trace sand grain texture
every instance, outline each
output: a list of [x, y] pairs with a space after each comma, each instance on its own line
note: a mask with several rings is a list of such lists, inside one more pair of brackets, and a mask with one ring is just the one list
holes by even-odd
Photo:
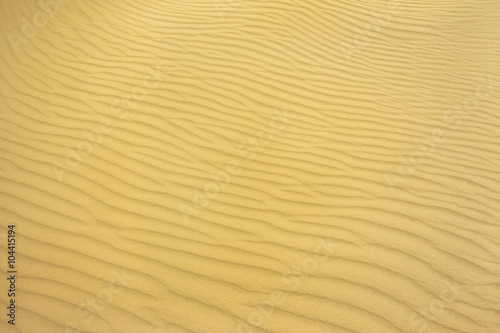
[[[67, 0], [45, 10], [34, 0], [19, 0], [0, 3], [0, 233], [1, 239], [0, 332], [310, 333], [391, 333], [395, 332], [500, 333], [500, 48], [500, 7], [497, 0], [375, 1], [210, 1]], [[7, 227], [16, 224], [17, 306], [16, 326], [7, 324]]]

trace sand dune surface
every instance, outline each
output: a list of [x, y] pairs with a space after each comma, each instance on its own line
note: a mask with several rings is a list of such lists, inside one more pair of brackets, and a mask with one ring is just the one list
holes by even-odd
[[500, 333], [500, 7], [497, 0], [456, 1], [362, 0], [249, 1], [245, 0], [158, 1], [118, 0], [5, 0], [0, 3], [0, 270], [0, 332], [47, 333], [113, 332], [126, 333]]

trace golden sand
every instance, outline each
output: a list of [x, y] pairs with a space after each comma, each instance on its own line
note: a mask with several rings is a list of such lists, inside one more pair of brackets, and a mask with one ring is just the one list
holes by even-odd
[[251, 1], [243, 0], [160, 1], [116, 0], [5, 0], [0, 2], [0, 243], [0, 301], [0, 332], [53, 333], [107, 332], [140, 333], [496, 333], [500, 332], [500, 10], [498, 0], [428, 1], [394, 0]]

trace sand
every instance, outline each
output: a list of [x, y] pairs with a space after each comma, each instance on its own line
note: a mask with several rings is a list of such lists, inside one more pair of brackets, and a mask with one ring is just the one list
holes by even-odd
[[0, 2], [0, 247], [0, 332], [53, 333], [63, 332], [184, 333], [391, 333], [395, 332], [500, 333], [500, 35], [500, 7], [497, 0], [251, 1], [21, 0]]

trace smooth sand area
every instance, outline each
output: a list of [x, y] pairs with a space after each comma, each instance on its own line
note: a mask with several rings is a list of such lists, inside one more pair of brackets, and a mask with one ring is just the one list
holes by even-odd
[[496, 0], [306, 0], [302, 1], [226, 0], [1, 0], [0, 5], [0, 295], [0, 332], [64, 333], [500, 333], [500, 3]]

